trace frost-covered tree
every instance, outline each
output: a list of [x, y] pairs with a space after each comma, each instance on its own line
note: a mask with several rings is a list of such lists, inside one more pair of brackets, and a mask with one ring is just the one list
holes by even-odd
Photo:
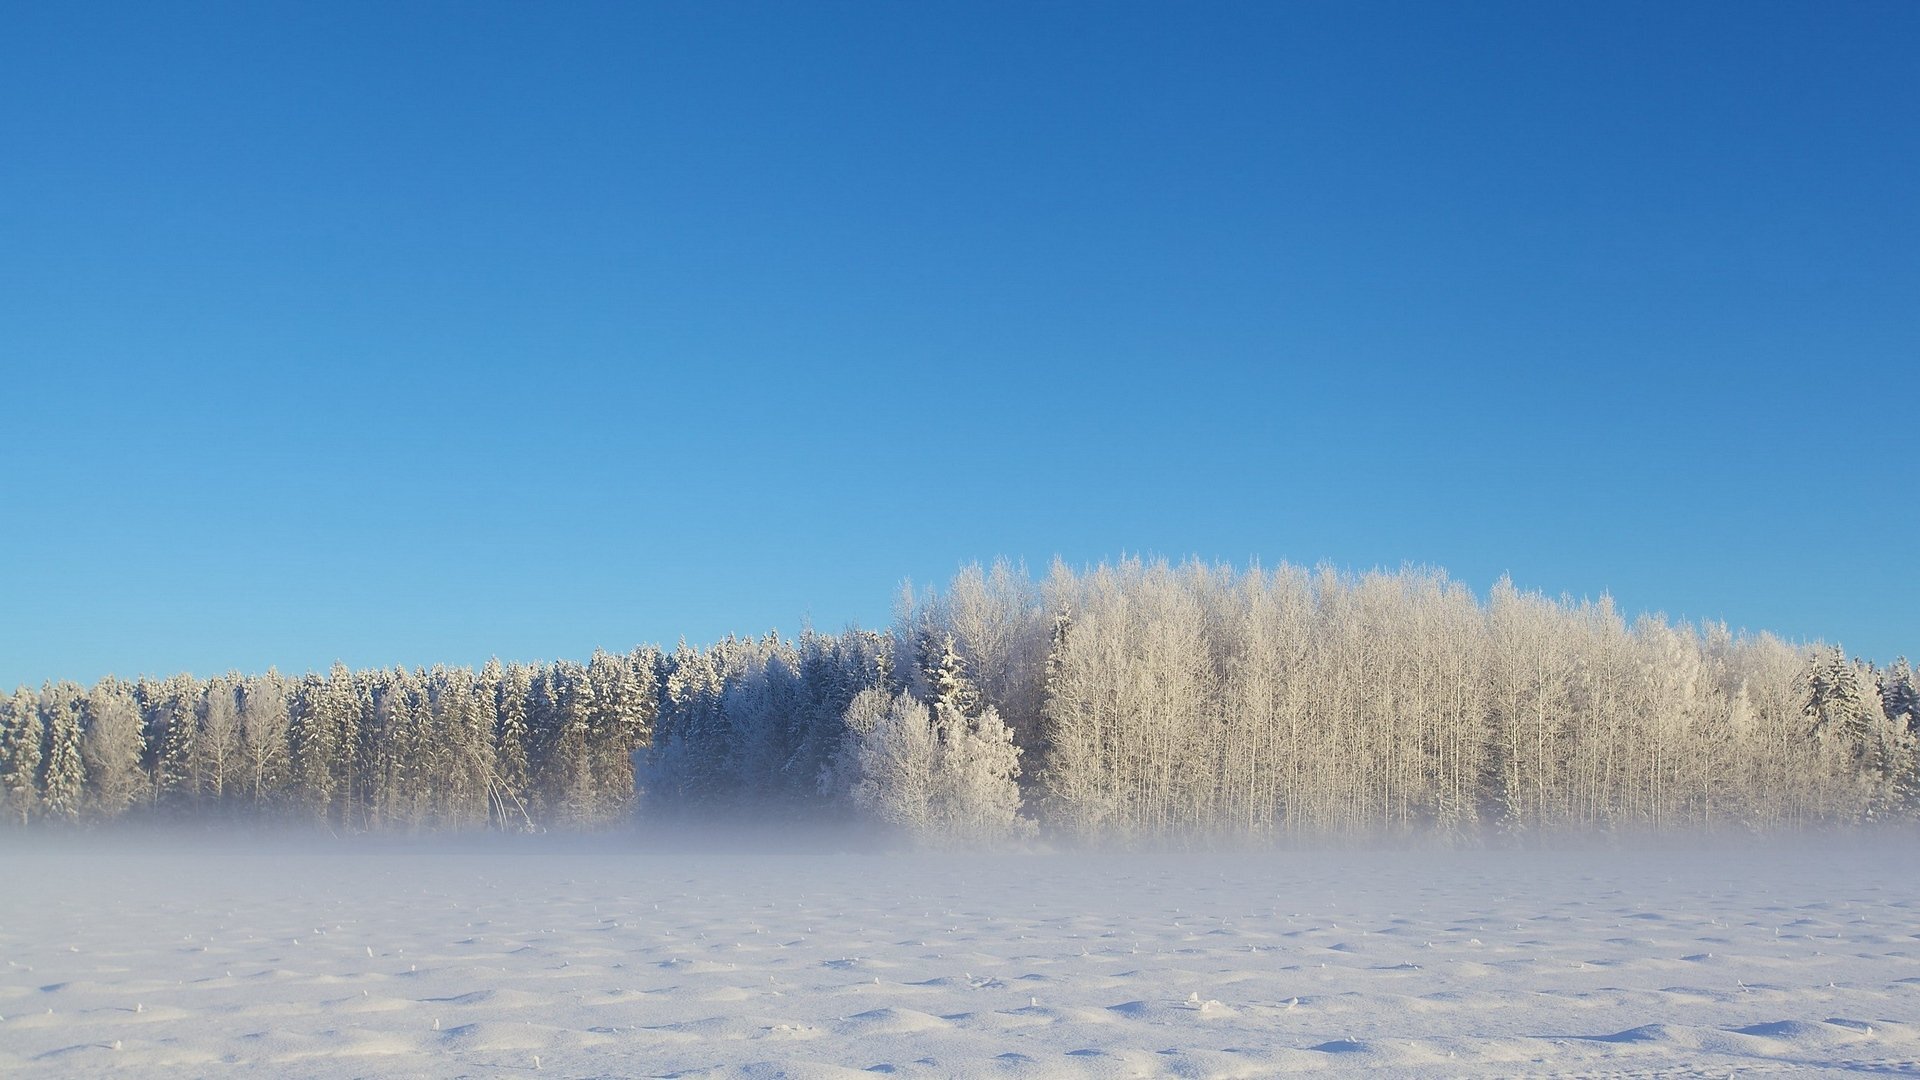
[[596, 820], [596, 794], [591, 747], [591, 729], [596, 706], [594, 689], [582, 664], [562, 661], [537, 672], [529, 702], [529, 718], [532, 752], [531, 761], [536, 802], [550, 820], [577, 825]]
[[350, 787], [356, 744], [361, 727], [359, 693], [351, 672], [337, 663], [326, 678], [312, 673], [303, 678], [291, 699], [290, 738], [293, 803], [311, 818], [348, 821], [348, 808], [356, 805], [355, 788]]
[[35, 695], [25, 687], [16, 689], [10, 697], [0, 699], [0, 812], [11, 822], [24, 824], [38, 814], [41, 806], [39, 777], [44, 747], [44, 730]]
[[[929, 710], [909, 692], [902, 691], [888, 698], [888, 707], [856, 743], [858, 775], [851, 792], [853, 802], [880, 823], [915, 833], [928, 834], [939, 824], [932, 807], [935, 742]], [[850, 707], [850, 714], [859, 713], [859, 721], [850, 717], [849, 727], [865, 723], [865, 717], [875, 712], [875, 702], [868, 696], [885, 697], [886, 691], [875, 689], [861, 694]]]
[[1857, 780], [1861, 801], [1859, 813], [1869, 817], [1883, 817], [1911, 799], [1915, 754], [1913, 734], [1888, 717], [1869, 669], [1846, 658], [1838, 648], [1818, 649], [1802, 675], [1803, 710], [1816, 741], [1838, 749], [1847, 765], [1842, 767]]
[[945, 590], [904, 591], [892, 631], [728, 638], [709, 647], [594, 654], [586, 663], [328, 672], [290, 681], [273, 674], [53, 685], [0, 698], [0, 812], [15, 822], [37, 816], [110, 818], [144, 798], [183, 811], [285, 809], [347, 829], [600, 824], [628, 813], [642, 752], [643, 814], [729, 815], [862, 814], [930, 838], [962, 842], [1024, 831], [1023, 805], [1060, 833], [1176, 837], [1224, 831], [1249, 838], [1499, 826], [1521, 835], [1552, 829], [1789, 828], [1920, 810], [1920, 691], [1905, 660], [1882, 671], [1832, 650], [1646, 616], [1628, 624], [1608, 601], [1555, 600], [1500, 582], [1484, 602], [1436, 571], [1260, 570], [1130, 559], [1075, 571], [1057, 563], [1038, 585], [1009, 564], [964, 568]]
[[965, 843], [986, 843], [1027, 832], [1031, 824], [1020, 817], [1021, 793], [1018, 784], [1020, 751], [1010, 730], [992, 706], [984, 706], [978, 714], [969, 716], [947, 707], [935, 706], [934, 717], [936, 747], [932, 799], [940, 829], [946, 837]]
[[349, 806], [348, 820], [362, 820], [375, 827], [418, 829], [429, 820], [432, 808], [431, 785], [436, 778], [436, 759], [443, 749], [430, 737], [431, 720], [425, 674], [404, 667], [375, 673], [366, 683], [373, 710], [361, 730], [366, 743], [360, 755], [363, 767], [353, 790], [359, 795]]
[[193, 748], [192, 770], [198, 790], [215, 803], [226, 803], [240, 768], [241, 749], [240, 699], [243, 677], [235, 672], [209, 679], [198, 707], [198, 732]]
[[842, 732], [835, 741], [836, 750], [822, 766], [816, 783], [819, 794], [834, 804], [857, 805], [855, 794], [863, 775], [862, 752], [866, 741], [893, 707], [895, 694], [885, 686], [874, 686], [859, 692], [848, 703], [842, 714]]
[[198, 802], [200, 792], [194, 768], [199, 725], [199, 712], [203, 694], [201, 685], [189, 675], [182, 674], [158, 681], [142, 679], [135, 687], [143, 705], [148, 759], [156, 801], [177, 809], [189, 809]]
[[240, 779], [246, 790], [246, 798], [258, 813], [281, 805], [290, 783], [289, 762], [289, 688], [277, 672], [270, 670], [267, 674], [244, 680], [241, 686], [239, 720]]
[[1009, 835], [1020, 828], [1019, 751], [1010, 729], [991, 705], [983, 703], [952, 635], [943, 635], [936, 644], [931, 638], [925, 644], [934, 750], [930, 800], [935, 827], [946, 837], [963, 842], [986, 842]]
[[844, 714], [845, 749], [822, 774], [822, 786], [830, 791], [847, 791], [853, 805], [875, 820], [926, 839], [963, 843], [991, 842], [1025, 830], [1028, 823], [1020, 818], [1019, 752], [1010, 729], [991, 706], [982, 704], [951, 637], [924, 639], [920, 650], [927, 673], [922, 680], [934, 697], [924, 704], [910, 691], [891, 692], [878, 686], [855, 695]]
[[87, 781], [86, 801], [90, 815], [102, 819], [115, 819], [142, 797], [149, 783], [142, 767], [144, 720], [132, 686], [109, 677], [94, 686], [83, 699], [82, 754]]
[[945, 592], [936, 598], [928, 618], [944, 635], [950, 635], [981, 697], [1001, 715], [1021, 743], [1031, 746], [1039, 740], [1047, 661], [1053, 621], [1038, 588], [1023, 568], [1001, 559], [985, 570], [977, 563], [962, 567]]
[[431, 760], [430, 786], [433, 821], [443, 827], [466, 829], [485, 826], [493, 816], [495, 771], [492, 735], [495, 720], [493, 688], [484, 686], [468, 669], [436, 667], [428, 674], [426, 689], [431, 727], [428, 740], [438, 748]]
[[1900, 657], [1879, 677], [1880, 695], [1886, 716], [1898, 726], [1920, 735], [1920, 684], [1907, 657]]
[[532, 828], [532, 810], [528, 715], [533, 683], [533, 670], [526, 665], [512, 664], [499, 671], [496, 695], [495, 756], [496, 784], [494, 798], [497, 816], [514, 828]]
[[631, 812], [635, 794], [634, 754], [649, 740], [658, 706], [658, 695], [653, 681], [658, 650], [638, 649], [628, 655], [616, 655], [596, 650], [584, 671], [591, 693], [587, 732], [587, 758], [595, 806], [592, 817], [609, 821]]
[[44, 687], [40, 697], [39, 706], [45, 737], [39, 786], [44, 814], [56, 820], [73, 820], [79, 817], [84, 807], [85, 772], [82, 751], [81, 706], [83, 691], [75, 684], [63, 682]]
[[720, 702], [727, 683], [721, 670], [721, 645], [709, 650], [694, 649], [683, 640], [665, 662], [666, 675], [661, 684], [658, 718], [647, 758], [647, 778], [644, 785], [650, 805], [656, 810], [690, 807], [718, 799], [729, 771], [728, 733]]

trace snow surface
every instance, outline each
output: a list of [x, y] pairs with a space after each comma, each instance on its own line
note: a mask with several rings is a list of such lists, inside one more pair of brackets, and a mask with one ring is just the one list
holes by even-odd
[[782, 853], [642, 849], [629, 841], [404, 845], [351, 842], [239, 851], [215, 841], [122, 843], [10, 841], [0, 855], [0, 1075], [379, 1075], [732, 1076], [1262, 1076], [1299, 1071], [1446, 1076], [1717, 1076], [1761, 1072], [1920, 1074], [1920, 867], [1909, 839], [1890, 845], [1835, 843], [1783, 853], [1754, 846], [1655, 852], [1400, 851], [1162, 855], [861, 855], [802, 847]]

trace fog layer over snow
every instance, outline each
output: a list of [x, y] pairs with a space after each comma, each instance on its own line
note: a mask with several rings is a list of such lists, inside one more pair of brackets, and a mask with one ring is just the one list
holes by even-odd
[[846, 854], [814, 842], [771, 853], [718, 844], [669, 851], [619, 839], [396, 843], [141, 842], [19, 838], [0, 851], [0, 1075], [87, 1076], [124, 1068], [146, 1075], [456, 1076], [849, 1075], [866, 1071], [925, 1076], [1255, 1076], [1301, 1071], [1447, 1076], [1642, 1072], [1646, 1070], [1892, 1072], [1920, 1069], [1920, 869], [1902, 841], [1543, 852], [1504, 850], [1148, 854]]

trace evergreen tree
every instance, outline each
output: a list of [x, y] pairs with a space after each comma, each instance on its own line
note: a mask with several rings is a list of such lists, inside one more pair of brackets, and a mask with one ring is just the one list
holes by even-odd
[[587, 754], [597, 819], [612, 819], [631, 811], [635, 795], [634, 754], [647, 741], [657, 708], [657, 694], [652, 684], [654, 661], [651, 653], [641, 649], [628, 656], [615, 656], [596, 649], [584, 673], [591, 696], [587, 730]]
[[80, 704], [83, 695], [79, 687], [69, 682], [44, 687], [40, 700], [41, 721], [44, 731], [44, 751], [39, 785], [45, 814], [52, 819], [77, 820], [83, 808], [85, 774], [82, 753], [81, 711]]
[[175, 807], [189, 807], [197, 802], [199, 793], [195, 769], [202, 690], [192, 677], [183, 674], [149, 685], [147, 693], [146, 726], [149, 745], [152, 749], [154, 787], [159, 801]]
[[39, 813], [41, 803], [39, 782], [44, 746], [44, 731], [35, 697], [26, 687], [20, 687], [8, 698], [0, 699], [0, 811], [9, 820], [23, 824]]
[[1889, 717], [1879, 699], [1878, 686], [1860, 666], [1848, 660], [1838, 648], [1826, 647], [1817, 651], [1803, 673], [1803, 710], [1815, 740], [1840, 747], [1864, 793], [1861, 812], [1870, 817], [1882, 817], [1914, 799], [1914, 736]]
[[577, 824], [594, 820], [596, 807], [590, 746], [590, 732], [595, 705], [593, 689], [581, 664], [561, 661], [541, 671], [534, 680], [529, 711], [534, 748], [534, 787], [542, 814], [549, 821]]
[[377, 671], [355, 672], [339, 661], [329, 669], [323, 701], [325, 720], [332, 728], [334, 802], [330, 816], [344, 826], [355, 827], [364, 825], [367, 811], [380, 787], [378, 740], [381, 729], [375, 710], [374, 689], [387, 673]]
[[469, 670], [435, 667], [427, 683], [434, 722], [433, 742], [441, 748], [435, 758], [436, 774], [432, 784], [435, 820], [446, 827], [469, 828], [486, 825], [490, 816], [490, 787], [493, 776], [492, 730], [494, 719], [493, 688], [483, 688]]
[[724, 642], [708, 650], [694, 650], [683, 640], [666, 662], [667, 674], [661, 685], [658, 717], [647, 757], [646, 799], [654, 808], [693, 806], [716, 799], [730, 772], [726, 719], [720, 704], [727, 683], [721, 672], [721, 655], [727, 646]]
[[364, 818], [373, 826], [417, 828], [427, 819], [436, 748], [428, 737], [429, 711], [420, 673], [403, 668], [380, 672], [367, 681], [367, 690], [374, 709], [364, 727], [366, 774], [361, 786]]
[[1897, 725], [1920, 735], [1920, 684], [1908, 659], [1900, 656], [1880, 678], [1881, 699], [1886, 716]]
[[496, 697], [497, 721], [495, 731], [495, 783], [493, 798], [496, 814], [505, 826], [521, 829], [532, 829], [530, 742], [528, 715], [533, 689], [533, 671], [525, 665], [513, 664], [501, 671]]
[[302, 678], [290, 701], [289, 742], [293, 802], [309, 817], [326, 820], [335, 796], [338, 728], [331, 710], [329, 682], [316, 674], [309, 673]]
[[981, 706], [980, 695], [967, 674], [965, 663], [951, 634], [930, 632], [923, 635], [920, 655], [929, 695], [928, 703], [937, 709], [945, 708], [959, 715], [968, 716], [976, 714]]
[[1030, 827], [1019, 815], [1020, 795], [1017, 785], [1019, 751], [1010, 729], [991, 706], [983, 706], [951, 638], [941, 641], [923, 640], [925, 683], [936, 696], [925, 705], [907, 690], [891, 696], [883, 689], [866, 690], [851, 701], [843, 722], [853, 751], [826, 772], [822, 782], [832, 787], [850, 784], [852, 801], [879, 821], [926, 838], [959, 843], [990, 842]]

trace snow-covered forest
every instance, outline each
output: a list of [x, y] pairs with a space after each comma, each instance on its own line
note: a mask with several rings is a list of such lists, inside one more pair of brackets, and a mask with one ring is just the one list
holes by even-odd
[[665, 820], [865, 820], [940, 842], [979, 842], [1043, 832], [1060, 837], [1307, 837], [1420, 831], [1783, 828], [1904, 816], [1920, 803], [1920, 688], [1906, 659], [1881, 668], [1829, 648], [1645, 617], [1630, 624], [1607, 602], [1555, 600], [1500, 582], [1484, 600], [1436, 570], [1362, 573], [1127, 560], [1078, 571], [1056, 565], [1042, 582], [1007, 564], [963, 569], [943, 590], [903, 594], [890, 629], [743, 638], [552, 663], [242, 675], [51, 683], [0, 697], [0, 800], [7, 822], [103, 822], [127, 816], [305, 820], [353, 830], [596, 826], [638, 815]]

